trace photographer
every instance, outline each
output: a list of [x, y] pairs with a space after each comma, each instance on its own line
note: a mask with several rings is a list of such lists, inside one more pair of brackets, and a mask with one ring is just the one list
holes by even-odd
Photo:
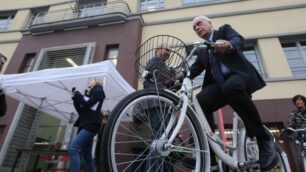
[[[6, 112], [7, 108], [5, 96], [3, 92], [4, 91], [0, 89], [0, 117], [4, 116]], [[0, 72], [1, 72], [4, 65], [7, 60], [7, 59], [4, 55], [0, 53]]]
[[80, 153], [84, 157], [85, 163], [85, 168], [86, 172], [94, 172], [94, 162], [92, 157], [92, 153], [93, 139], [94, 137], [99, 131], [102, 120], [102, 115], [101, 110], [103, 102], [105, 96], [102, 85], [102, 80], [97, 78], [89, 79], [88, 86], [89, 91], [86, 94], [87, 98], [78, 91], [75, 91], [75, 88], [73, 88], [72, 93], [72, 97], [74, 106], [78, 112], [79, 116], [75, 124], [78, 128], [79, 126], [78, 133], [72, 142], [69, 149], [70, 159], [71, 157], [70, 170], [72, 172], [80, 172]]

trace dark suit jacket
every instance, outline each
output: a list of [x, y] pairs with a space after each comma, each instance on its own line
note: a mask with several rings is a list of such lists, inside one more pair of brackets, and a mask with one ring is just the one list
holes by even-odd
[[[89, 100], [85, 100], [84, 96], [78, 91], [76, 91], [74, 96], [73, 99], [72, 97], [74, 106], [79, 114], [79, 117], [75, 124], [75, 126], [77, 126], [81, 128], [86, 125], [89, 124], [101, 124], [102, 120], [102, 115], [101, 110], [102, 106], [105, 96], [103, 89], [103, 87], [99, 85], [97, 85], [91, 89], [88, 99]], [[94, 109], [92, 108], [94, 107], [97, 102], [98, 106]]]
[[6, 102], [5, 95], [1, 93], [0, 98], [0, 117], [4, 116], [6, 112], [7, 108]]
[[[215, 57], [222, 63], [230, 69], [233, 73], [238, 75], [242, 77], [247, 83], [248, 87], [248, 91], [250, 94], [261, 88], [265, 86], [265, 82], [252, 64], [247, 60], [242, 51], [244, 43], [244, 38], [229, 25], [227, 24], [222, 26], [217, 30], [214, 31], [213, 40], [214, 41], [221, 39], [229, 41], [233, 45], [234, 51], [230, 53], [220, 54], [214, 54]], [[208, 49], [201, 49], [196, 52], [197, 57], [195, 63], [191, 66], [190, 70], [191, 74], [191, 80], [197, 76], [204, 70], [206, 70], [203, 84], [203, 88], [215, 81], [214, 80], [210, 68], [208, 58]]]

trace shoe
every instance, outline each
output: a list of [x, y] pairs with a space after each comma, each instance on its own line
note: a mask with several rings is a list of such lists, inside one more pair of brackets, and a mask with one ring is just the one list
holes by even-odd
[[270, 170], [277, 164], [278, 160], [275, 144], [274, 144], [273, 140], [261, 140], [259, 141], [258, 142], [259, 154], [259, 158], [260, 170], [262, 171], [266, 171]]
[[219, 169], [218, 165], [212, 165], [210, 169], [210, 172], [218, 172], [219, 170]]

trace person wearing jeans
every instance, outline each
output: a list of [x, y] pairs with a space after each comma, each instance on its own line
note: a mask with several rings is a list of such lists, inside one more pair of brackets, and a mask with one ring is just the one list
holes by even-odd
[[86, 172], [93, 172], [94, 170], [94, 165], [92, 155], [93, 138], [94, 138], [96, 134], [95, 132], [91, 132], [85, 129], [82, 129], [74, 140], [70, 146], [69, 152], [70, 154], [71, 163], [70, 168], [71, 172], [76, 172], [80, 171], [80, 166], [81, 162], [80, 157], [80, 152], [84, 158], [84, 160], [86, 163], [85, 168]]
[[89, 90], [86, 94], [86, 97], [79, 92], [73, 89], [72, 94], [73, 103], [75, 108], [79, 115], [79, 117], [76, 122], [75, 126], [79, 127], [78, 132], [76, 136], [72, 142], [69, 148], [69, 152], [71, 160], [70, 167], [70, 172], [79, 172], [80, 170], [81, 154], [85, 161], [85, 168], [86, 172], [94, 172], [94, 162], [92, 157], [92, 153], [93, 139], [99, 131], [102, 120], [102, 115], [101, 110], [102, 106], [105, 96], [102, 85], [102, 80], [96, 78], [93, 79], [89, 80], [88, 85]]

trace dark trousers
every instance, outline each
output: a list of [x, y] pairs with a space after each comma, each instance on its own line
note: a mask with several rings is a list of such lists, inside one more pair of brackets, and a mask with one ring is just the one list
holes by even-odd
[[247, 84], [243, 78], [238, 75], [233, 74], [228, 78], [226, 79], [225, 83], [221, 86], [215, 83], [213, 83], [205, 87], [197, 96], [197, 98], [204, 113], [212, 130], [214, 130], [215, 126], [213, 118], [213, 112], [222, 107], [228, 104], [233, 108], [233, 110], [237, 112], [240, 117], [243, 121], [246, 128], [247, 134], [250, 138], [255, 136], [260, 139], [264, 137], [265, 133], [263, 125], [259, 114], [255, 105], [251, 99], [251, 95], [248, 93]]

